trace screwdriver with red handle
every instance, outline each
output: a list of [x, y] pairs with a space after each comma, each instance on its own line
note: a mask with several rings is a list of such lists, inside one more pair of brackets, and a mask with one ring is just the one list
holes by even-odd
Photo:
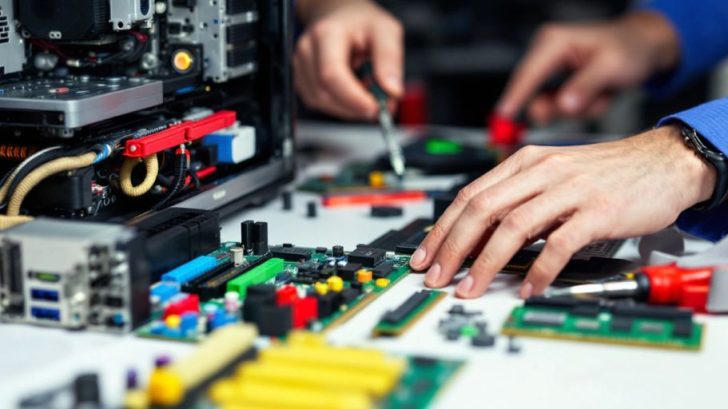
[[713, 268], [696, 268], [690, 269], [671, 264], [667, 265], [644, 267], [629, 280], [579, 285], [566, 288], [552, 289], [546, 292], [545, 296], [549, 297], [572, 296], [595, 296], [611, 298], [632, 298], [636, 300], [653, 304], [674, 305], [689, 308], [697, 312], [705, 312], [709, 293]]

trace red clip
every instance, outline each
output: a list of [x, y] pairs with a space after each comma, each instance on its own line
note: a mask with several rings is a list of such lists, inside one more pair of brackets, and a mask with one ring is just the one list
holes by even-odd
[[236, 120], [236, 113], [233, 111], [220, 111], [205, 118], [195, 121], [188, 121], [168, 128], [159, 132], [139, 138], [127, 140], [125, 145], [124, 156], [129, 157], [142, 158], [173, 148], [182, 144], [196, 140], [216, 131], [232, 126]]

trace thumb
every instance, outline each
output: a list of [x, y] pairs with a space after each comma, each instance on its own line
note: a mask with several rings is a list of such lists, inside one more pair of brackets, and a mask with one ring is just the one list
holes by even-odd
[[403, 38], [401, 26], [397, 23], [392, 24], [387, 27], [376, 27], [372, 33], [372, 62], [374, 70], [374, 75], [377, 82], [391, 98], [399, 98], [404, 94], [403, 77]]

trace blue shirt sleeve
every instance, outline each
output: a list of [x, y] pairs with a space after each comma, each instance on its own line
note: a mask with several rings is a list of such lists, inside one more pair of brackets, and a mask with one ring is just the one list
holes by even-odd
[[680, 44], [680, 62], [674, 71], [654, 78], [648, 86], [650, 92], [656, 97], [665, 97], [678, 90], [689, 81], [713, 68], [720, 60], [728, 55], [728, 0], [641, 0], [634, 9], [652, 11], [662, 15], [672, 23], [677, 33]]
[[[657, 125], [661, 126], [674, 121], [680, 121], [693, 128], [723, 153], [728, 154], [728, 98], [707, 103], [680, 113], [663, 118]], [[683, 212], [678, 220], [678, 227], [694, 235], [713, 241], [717, 241], [728, 235], [728, 203], [723, 203], [722, 205], [709, 211], [690, 211]]]

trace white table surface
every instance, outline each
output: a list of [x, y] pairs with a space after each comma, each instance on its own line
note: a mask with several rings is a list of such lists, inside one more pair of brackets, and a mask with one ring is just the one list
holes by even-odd
[[[506, 338], [499, 338], [494, 349], [475, 349], [464, 340], [449, 342], [436, 332], [437, 323], [453, 303], [463, 303], [466, 308], [482, 311], [492, 330], [498, 330], [513, 306], [519, 304], [516, 293], [519, 284], [507, 276], [497, 279], [485, 296], [475, 300], [462, 301], [448, 296], [403, 336], [395, 339], [369, 339], [370, 331], [384, 311], [400, 303], [414, 291], [422, 288], [422, 275], [413, 274], [404, 279], [348, 322], [329, 334], [333, 343], [374, 346], [396, 353], [418, 354], [464, 360], [468, 363], [439, 395], [435, 403], [436, 408], [702, 408], [727, 408], [728, 400], [724, 387], [728, 387], [728, 317], [700, 316], [698, 320], [707, 324], [702, 352], [695, 353], [559, 341], [519, 338], [522, 348], [521, 354], [506, 354]], [[0, 408], [14, 408], [20, 397], [67, 382], [80, 372], [92, 370], [101, 374], [103, 401], [110, 406], [118, 405], [122, 397], [126, 368], [137, 368], [144, 375], [151, 369], [154, 357], [160, 354], [178, 357], [190, 352], [192, 345], [137, 338], [132, 335], [119, 336], [48, 329], [21, 325], [0, 324]], [[286, 242], [308, 246], [341, 244], [350, 250], [358, 243], [367, 243], [389, 230], [402, 227], [413, 218], [431, 216], [431, 203], [427, 202], [406, 205], [404, 218], [371, 219], [366, 208], [319, 209], [318, 218], [305, 218], [306, 203], [317, 196], [296, 192], [293, 211], [283, 212], [279, 198], [259, 208], [245, 210], [223, 222], [222, 240], [238, 240], [240, 220], [251, 219], [269, 222], [269, 241], [274, 244]], [[378, 153], [383, 145], [372, 127], [336, 127], [308, 124], [301, 127], [301, 143], [326, 141], [329, 156], [315, 164], [302, 162], [302, 175], [335, 169], [336, 165], [355, 157], [366, 158]], [[636, 257], [636, 248], [632, 241], [619, 252], [619, 257]], [[461, 132], [450, 130], [447, 135], [462, 134], [467, 138], [480, 138], [479, 132]], [[537, 142], [544, 135], [531, 135]]]

